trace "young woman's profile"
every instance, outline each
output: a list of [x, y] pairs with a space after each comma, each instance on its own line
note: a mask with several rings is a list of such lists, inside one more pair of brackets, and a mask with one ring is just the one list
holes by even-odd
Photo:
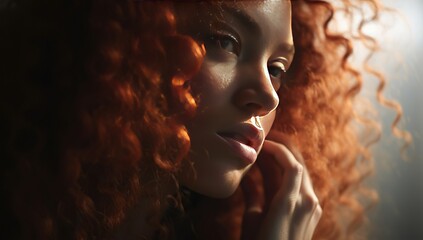
[[369, 159], [367, 150], [352, 122], [361, 118], [353, 106], [361, 85], [361, 73], [350, 66], [352, 43], [349, 33], [339, 34], [330, 31], [336, 10], [332, 4], [337, 4], [339, 11], [370, 6], [376, 15], [379, 10], [378, 1], [299, 1], [277, 0], [253, 1], [186, 1], [98, 0], [61, 2], [22, 0], [11, 0], [1, 9], [2, 109], [5, 117], [2, 125], [7, 141], [3, 155], [2, 186], [6, 196], [2, 209], [8, 228], [2, 233], [10, 239], [251, 239], [270, 240], [339, 239], [354, 238], [356, 231], [363, 221], [366, 205], [359, 201], [363, 196], [360, 185], [372, 165], [358, 159]]

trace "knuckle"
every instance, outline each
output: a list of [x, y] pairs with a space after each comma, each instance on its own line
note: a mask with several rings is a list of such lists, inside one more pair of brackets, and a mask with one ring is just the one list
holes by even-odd
[[302, 205], [305, 210], [310, 212], [315, 211], [316, 211], [319, 206], [320, 208], [319, 202], [316, 196], [312, 195], [307, 195], [305, 196], [304, 196], [302, 201]]
[[315, 213], [318, 217], [319, 218], [322, 216], [323, 212], [323, 210], [321, 206], [320, 205], [320, 204], [316, 207], [315, 212]]
[[297, 203], [298, 201], [297, 199], [293, 197], [289, 197], [286, 201], [285, 204], [287, 205], [285, 205], [287, 209], [291, 210], [290, 211], [296, 208]]
[[295, 163], [297, 164], [292, 164], [291, 168], [291, 172], [295, 174], [296, 175], [302, 175], [303, 171], [304, 171], [304, 167], [299, 163]]

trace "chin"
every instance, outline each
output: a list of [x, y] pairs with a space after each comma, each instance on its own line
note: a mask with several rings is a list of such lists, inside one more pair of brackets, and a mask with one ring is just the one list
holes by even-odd
[[236, 190], [238, 188], [242, 178], [243, 173], [239, 171], [227, 172], [224, 176], [215, 177], [217, 176], [206, 176], [210, 174], [205, 174], [197, 173], [197, 179], [186, 179], [182, 181], [182, 184], [190, 190], [205, 196], [213, 198], [217, 198], [221, 199], [230, 197]]

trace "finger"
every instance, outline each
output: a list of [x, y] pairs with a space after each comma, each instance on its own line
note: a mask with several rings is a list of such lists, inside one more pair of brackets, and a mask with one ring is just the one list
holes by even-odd
[[290, 136], [279, 131], [271, 130], [267, 136], [267, 139], [277, 142], [281, 143], [287, 147], [290, 152], [294, 155], [295, 159], [303, 165], [304, 169], [303, 175], [302, 186], [300, 191], [307, 195], [308, 194], [311, 196], [315, 196], [315, 192], [314, 191], [312, 182], [303, 157], [299, 149], [296, 147], [297, 145], [296, 141], [291, 137]]
[[260, 154], [258, 158], [256, 163], [261, 173], [263, 179], [263, 183], [265, 198], [265, 207], [264, 212], [267, 212], [269, 206], [271, 201], [274, 197], [276, 193], [281, 187], [283, 174], [283, 170], [276, 161], [274, 157], [270, 154], [263, 150]]
[[304, 166], [303, 171], [299, 195], [295, 204], [292, 220], [292, 224], [298, 226], [294, 228], [290, 227], [290, 238], [295, 239], [311, 239], [323, 212], [313, 188], [312, 182], [304, 162], [302, 155], [296, 146], [295, 142], [288, 135], [275, 131], [271, 131], [267, 138], [276, 142], [282, 143], [294, 156], [294, 158]]
[[307, 237], [314, 232], [314, 227], [310, 227], [311, 220], [315, 214], [318, 207], [320, 207], [318, 201], [317, 197], [313, 194], [309, 193], [301, 193], [300, 189], [300, 195], [298, 199], [297, 198], [297, 203], [293, 214], [292, 223], [296, 227], [290, 229], [290, 236], [294, 239], [307, 239]]
[[310, 181], [309, 173], [308, 173], [304, 159], [300, 151], [297, 146], [298, 146], [298, 144], [294, 138], [282, 132], [274, 130], [270, 131], [266, 138], [269, 140], [279, 143], [283, 144], [294, 156], [297, 161], [301, 163], [304, 167], [304, 179], [307, 179], [307, 181]]
[[310, 230], [306, 232], [305, 237], [306, 240], [312, 239], [314, 232], [319, 222], [323, 212], [321, 206], [319, 205], [321, 204], [317, 205], [307, 227], [308, 230]]
[[[282, 206], [284, 209], [289, 211], [284, 214], [292, 214], [298, 197], [302, 181], [303, 167], [295, 158], [291, 152], [284, 145], [269, 140], [265, 140], [263, 147], [263, 149], [273, 156], [276, 161], [280, 167], [284, 169], [284, 173], [281, 188], [275, 196], [273, 203], [277, 205]], [[277, 206], [273, 206], [277, 208]]]
[[270, 204], [270, 208], [264, 220], [262, 229], [261, 230], [261, 235], [262, 239], [292, 239], [289, 235], [290, 230], [293, 226], [291, 224], [293, 213], [299, 194], [302, 178], [303, 167], [295, 158], [291, 152], [282, 144], [267, 140], [265, 140], [262, 150], [268, 153], [272, 158], [276, 164], [277, 168], [283, 169], [283, 174], [281, 186]]
[[246, 213], [263, 213], [264, 199], [263, 179], [260, 171], [256, 165], [253, 165], [248, 172], [243, 178], [241, 182], [241, 187], [243, 191], [246, 204]]
[[298, 226], [296, 233], [291, 232], [293, 239], [300, 239], [311, 240], [318, 222], [319, 222], [322, 210], [317, 197], [314, 191], [311, 180], [307, 170], [304, 166], [303, 180], [301, 186], [300, 193], [294, 213], [293, 218], [293, 223]]
[[295, 208], [293, 219], [293, 223], [299, 227], [291, 230], [297, 232], [291, 232], [290, 236], [296, 239], [312, 239], [313, 234], [321, 215], [321, 208], [317, 197], [314, 191], [312, 183], [307, 169], [303, 164], [304, 168], [302, 183], [300, 190], [300, 195], [298, 199], [297, 204]]
[[264, 203], [265, 202], [262, 178], [261, 174], [257, 166], [253, 165], [241, 182], [241, 187], [243, 191], [246, 205], [243, 217], [242, 228], [242, 235], [241, 239], [245, 240], [256, 239], [257, 231], [257, 226], [261, 223], [262, 219]]

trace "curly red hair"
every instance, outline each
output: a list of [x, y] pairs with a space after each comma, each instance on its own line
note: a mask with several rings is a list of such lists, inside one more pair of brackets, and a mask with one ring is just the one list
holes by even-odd
[[[7, 195], [4, 212], [11, 226], [5, 234], [26, 239], [83, 239], [106, 238], [124, 219], [128, 211], [141, 198], [147, 196], [157, 200], [154, 207], [159, 209], [162, 183], [171, 181], [176, 184], [175, 175], [185, 162], [190, 146], [188, 134], [182, 120], [195, 114], [195, 99], [190, 92], [190, 81], [201, 65], [205, 50], [189, 36], [178, 33], [171, 2], [97, 0], [58, 2], [22, 0], [9, 2], [1, 11], [2, 53], [2, 112], [7, 116], [2, 124], [7, 141], [2, 173], [3, 188]], [[279, 92], [280, 104], [274, 127], [295, 139], [304, 158], [323, 208], [324, 214], [316, 231], [315, 239], [339, 239], [351, 236], [364, 219], [366, 206], [359, 201], [361, 196], [373, 196], [359, 184], [372, 170], [372, 163], [366, 144], [360, 142], [351, 122], [360, 118], [353, 106], [361, 87], [362, 74], [351, 66], [349, 58], [353, 50], [351, 37], [330, 32], [329, 24], [333, 21], [334, 6], [324, 1], [294, 1], [293, 6], [293, 29], [296, 54], [288, 80]], [[234, 221], [226, 226], [233, 236], [239, 238], [240, 231], [239, 216], [242, 212], [243, 200], [238, 191], [232, 198], [224, 200], [203, 199], [197, 210], [190, 216], [194, 219], [205, 214], [210, 217], [223, 211]], [[157, 233], [159, 237], [178, 235], [166, 221], [152, 216], [152, 226], [162, 230]], [[376, 15], [381, 8], [377, 0], [360, 3], [342, 2], [345, 11], [366, 3]], [[209, 230], [196, 226], [199, 236]], [[216, 230], [214, 234], [226, 234], [225, 230]], [[398, 116], [402, 115], [397, 105]]]

